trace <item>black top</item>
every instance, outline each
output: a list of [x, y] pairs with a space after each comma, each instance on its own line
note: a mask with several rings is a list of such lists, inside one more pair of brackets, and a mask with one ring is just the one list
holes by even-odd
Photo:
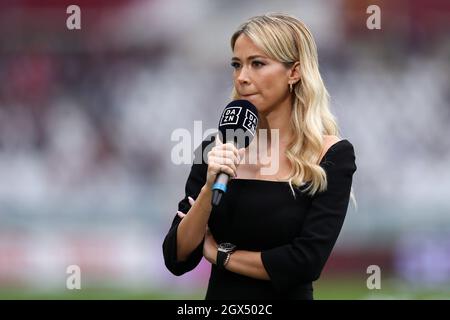
[[[348, 206], [353, 173], [357, 170], [353, 146], [349, 141], [344, 139], [331, 146], [322, 159], [320, 165], [327, 172], [328, 189], [311, 197], [295, 188], [295, 199], [288, 182], [247, 179], [231, 179], [219, 206], [211, 211], [208, 225], [217, 243], [230, 242], [236, 245], [238, 250], [260, 251], [263, 264], [270, 277], [270, 281], [251, 278], [212, 266], [206, 299], [312, 299], [312, 282], [318, 279], [336, 241], [342, 227]], [[195, 249], [186, 261], [180, 262], [176, 261], [177, 228], [181, 219], [176, 215], [163, 244], [163, 252], [166, 266], [174, 275], [181, 275], [195, 268], [202, 258], [203, 242]], [[206, 181], [207, 163], [193, 164], [185, 188], [185, 197], [178, 203], [178, 210], [187, 213], [191, 206], [188, 201], [188, 196], [196, 199]], [[200, 159], [202, 152], [206, 152], [214, 146], [213, 138], [206, 140], [195, 150], [195, 159]]]

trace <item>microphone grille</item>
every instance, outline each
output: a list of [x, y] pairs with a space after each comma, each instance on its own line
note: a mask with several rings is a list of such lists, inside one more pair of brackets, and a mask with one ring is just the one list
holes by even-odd
[[246, 100], [234, 100], [227, 105], [223, 111], [219, 123], [219, 129], [220, 137], [223, 142], [231, 142], [237, 145], [238, 148], [247, 147], [254, 138], [259, 119], [257, 108], [253, 104]]

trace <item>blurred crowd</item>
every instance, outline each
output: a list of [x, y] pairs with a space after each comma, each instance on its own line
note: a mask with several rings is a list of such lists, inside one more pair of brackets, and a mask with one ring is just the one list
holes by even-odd
[[[136, 258], [151, 249], [157, 250], [182, 197], [189, 166], [176, 166], [169, 161], [172, 147], [171, 134], [177, 127], [192, 131], [194, 120], [203, 120], [203, 129], [215, 128], [221, 111], [228, 100], [232, 85], [231, 76], [229, 38], [236, 27], [248, 17], [270, 11], [285, 11], [301, 18], [310, 26], [317, 40], [322, 74], [331, 96], [331, 109], [338, 119], [342, 135], [355, 145], [358, 169], [354, 182], [358, 211], [351, 211], [340, 246], [389, 246], [392, 239], [410, 236], [411, 232], [430, 234], [434, 226], [450, 226], [449, 208], [450, 170], [446, 167], [450, 160], [450, 93], [450, 4], [444, 1], [430, 1], [427, 6], [417, 1], [382, 7], [382, 30], [368, 30], [365, 26], [365, 1], [308, 2], [304, 1], [281, 1], [278, 7], [263, 1], [255, 12], [250, 4], [240, 6], [240, 2], [199, 1], [191, 5], [174, 1], [128, 1], [112, 5], [107, 1], [91, 2], [81, 1], [82, 31], [65, 30], [64, 20], [68, 16], [55, 1], [43, 1], [40, 7], [28, 1], [0, 5], [0, 170], [0, 227], [4, 240], [24, 234], [55, 234], [59, 240], [68, 229], [73, 234], [91, 234], [89, 230], [126, 233], [127, 241], [139, 248], [127, 270], [153, 265], [155, 272], [164, 273], [161, 257]], [[450, 256], [444, 254], [439, 258], [450, 262]], [[384, 241], [373, 239], [382, 233]], [[400, 241], [400, 247], [411, 248]]]

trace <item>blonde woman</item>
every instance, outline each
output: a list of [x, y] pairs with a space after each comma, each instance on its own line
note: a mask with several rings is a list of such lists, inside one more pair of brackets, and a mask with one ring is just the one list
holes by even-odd
[[[278, 134], [278, 152], [270, 154], [270, 161], [278, 161], [278, 170], [270, 175], [262, 175], [263, 162], [249, 163], [242, 160], [250, 158], [250, 148], [238, 150], [231, 144], [222, 144], [219, 139], [205, 140], [195, 152], [197, 158], [207, 153], [207, 161], [193, 165], [186, 183], [185, 196], [178, 204], [179, 210], [163, 243], [163, 250], [166, 266], [174, 275], [181, 275], [195, 268], [204, 256], [212, 265], [206, 299], [313, 299], [312, 282], [318, 279], [338, 237], [345, 218], [351, 192], [352, 178], [356, 169], [354, 147], [347, 139], [340, 139], [337, 124], [328, 107], [328, 94], [319, 72], [316, 45], [310, 32], [304, 24], [294, 17], [284, 14], [267, 14], [251, 18], [240, 26], [231, 38], [233, 76], [234, 80], [233, 99], [246, 99], [257, 107], [260, 120], [257, 130], [275, 130]], [[228, 190], [218, 207], [211, 207], [211, 188], [217, 174], [222, 171], [232, 176]], [[268, 134], [267, 145], [275, 143]]]

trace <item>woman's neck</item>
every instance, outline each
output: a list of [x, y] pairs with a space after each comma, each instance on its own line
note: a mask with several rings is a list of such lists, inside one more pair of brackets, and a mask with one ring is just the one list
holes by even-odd
[[[292, 137], [293, 134], [291, 126], [291, 111], [290, 102], [289, 103], [285, 103], [272, 110], [268, 113], [264, 114], [259, 113], [259, 121], [258, 128], [267, 130], [266, 135], [261, 137], [267, 136], [267, 143], [269, 147], [272, 141], [273, 130], [278, 133], [278, 138], [279, 143], [284, 145], [288, 143]], [[258, 132], [258, 136], [259, 138], [262, 132]]]

